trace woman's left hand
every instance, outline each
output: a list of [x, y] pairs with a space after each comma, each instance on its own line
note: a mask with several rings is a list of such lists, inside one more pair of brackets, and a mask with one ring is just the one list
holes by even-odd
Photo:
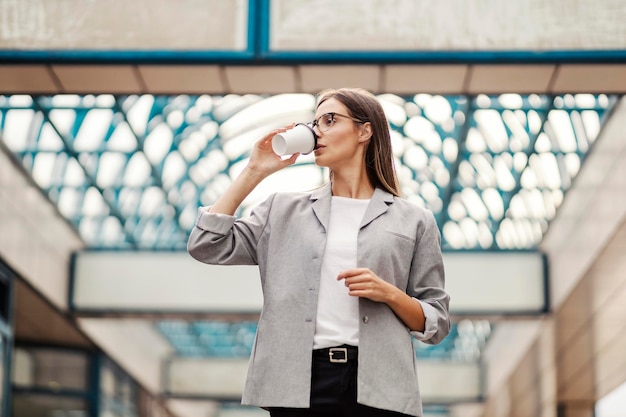
[[383, 280], [368, 268], [355, 268], [343, 271], [337, 276], [337, 280], [343, 280], [349, 291], [349, 295], [366, 298], [373, 301], [387, 304], [409, 329], [414, 331], [425, 332], [426, 321], [423, 310], [420, 303], [415, 300], [406, 293], [392, 284]]
[[377, 276], [374, 272], [367, 268], [355, 268], [343, 271], [337, 276], [337, 280], [344, 280], [345, 285], [349, 290], [349, 295], [367, 298], [373, 301], [386, 303], [390, 301], [393, 296], [400, 290], [396, 287]]

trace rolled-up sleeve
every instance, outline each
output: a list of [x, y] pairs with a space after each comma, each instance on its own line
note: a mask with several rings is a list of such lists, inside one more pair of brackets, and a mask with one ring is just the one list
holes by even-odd
[[416, 248], [412, 262], [408, 290], [408, 294], [418, 300], [421, 304], [426, 320], [424, 332], [412, 331], [411, 334], [417, 339], [429, 344], [436, 344], [442, 341], [450, 332], [449, 304], [450, 298], [445, 289], [445, 273], [441, 249], [441, 236], [433, 215], [429, 211], [423, 224], [423, 230], [419, 235], [419, 240], [416, 244]]
[[417, 340], [421, 341], [425, 341], [431, 338], [437, 331], [437, 312], [431, 305], [416, 299], [415, 299], [421, 305], [425, 318], [425, 328], [424, 332], [412, 331], [411, 333]]
[[221, 235], [227, 235], [231, 229], [236, 220], [237, 217], [218, 213], [210, 213], [210, 207], [199, 207], [195, 227], [205, 231], [209, 231]]
[[250, 216], [246, 218], [239, 219], [234, 216], [209, 212], [210, 207], [203, 207], [199, 209], [195, 225], [192, 229], [187, 244], [187, 251], [194, 259], [208, 264], [227, 265], [254, 265], [258, 263], [257, 256], [257, 244], [266, 226], [274, 195], [273, 195], [253, 209]]

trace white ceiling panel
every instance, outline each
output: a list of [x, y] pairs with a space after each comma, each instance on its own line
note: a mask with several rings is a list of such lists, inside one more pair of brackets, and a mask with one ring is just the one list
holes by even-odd
[[223, 68], [218, 65], [84, 65], [53, 65], [51, 72], [46, 65], [0, 65], [0, 93], [8, 94], [21, 93], [43, 94], [64, 93], [97, 93], [128, 94], [150, 92], [156, 94], [235, 93], [268, 94], [301, 92], [316, 93], [326, 88], [361, 87], [376, 93], [411, 94], [421, 93], [444, 94], [555, 93], [626, 93], [626, 64], [604, 65], [535, 65], [397, 65], [386, 65], [333, 65], [231, 66]]
[[476, 65], [471, 67], [471, 71], [467, 89], [470, 94], [488, 94], [511, 93], [527, 94], [530, 93], [543, 93], [547, 92], [554, 72], [554, 65]]
[[423, 93], [446, 94], [457, 94], [463, 91], [466, 74], [468, 66], [464, 65], [388, 65], [384, 67], [384, 82], [380, 91], [397, 94], [414, 94], [417, 92]]
[[44, 65], [0, 65], [0, 93], [6, 94], [35, 93], [58, 93], [59, 89], [54, 81], [48, 66]]
[[579, 92], [600, 93], [604, 92], [609, 93], [621, 93], [626, 92], [626, 65], [620, 64], [613, 65], [570, 65], [560, 66], [552, 89], [554, 93], [575, 93]]
[[99, 65], [95, 66], [85, 65], [54, 65], [52, 69], [61, 83], [63, 88], [63, 92], [74, 93], [110, 93], [114, 94], [141, 93], [144, 89], [140, 84], [135, 67], [130, 65]]
[[326, 66], [312, 65], [299, 67], [301, 78], [301, 88], [303, 92], [316, 93], [322, 90], [330, 88], [353, 87], [359, 87], [374, 92], [380, 92], [380, 73], [381, 69], [379, 66], [365, 65], [330, 65]]
[[220, 94], [225, 92], [222, 70], [219, 66], [206, 66], [202, 65], [194, 66], [158, 65], [143, 65], [138, 67], [139, 72], [146, 86], [148, 92], [154, 94], [202, 94], [207, 93]]
[[[154, 312], [176, 314], [257, 314], [263, 307], [258, 268], [247, 266], [230, 267], [207, 265], [195, 261], [185, 252], [152, 252], [82, 251], [73, 258], [74, 286], [72, 303], [77, 311], [92, 313], [111, 312], [137, 314]], [[446, 266], [446, 287], [454, 301], [452, 312], [457, 315], [512, 314], [536, 314], [545, 310], [545, 280], [543, 259], [540, 253], [477, 253], [445, 252], [444, 259]], [[169, 284], [173, 275], [179, 276], [176, 288], [172, 288]], [[508, 268], [510, 272], [504, 278], [500, 271]], [[153, 289], [148, 294], [145, 290], [146, 286]], [[206, 276], [214, 277], [207, 281]]]
[[289, 66], [254, 66], [231, 66], [225, 68], [225, 73], [230, 93], [240, 93], [244, 94], [248, 93], [267, 94], [275, 93], [292, 92], [296, 90], [296, 75], [293, 67]]

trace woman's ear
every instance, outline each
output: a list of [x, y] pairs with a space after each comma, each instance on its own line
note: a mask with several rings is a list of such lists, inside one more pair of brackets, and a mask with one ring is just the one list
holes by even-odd
[[359, 142], [368, 142], [372, 135], [372, 127], [370, 122], [366, 122], [361, 125], [359, 136]]

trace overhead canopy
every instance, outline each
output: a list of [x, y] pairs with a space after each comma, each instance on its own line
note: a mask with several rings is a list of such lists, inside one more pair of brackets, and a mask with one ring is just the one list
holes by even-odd
[[[211, 204], [245, 165], [252, 143], [271, 128], [294, 122], [310, 122], [314, 113], [315, 97], [308, 94], [284, 94], [273, 96], [161, 96], [65, 95], [34, 97], [28, 96], [0, 96], [0, 131], [5, 143], [61, 212], [74, 225], [89, 247], [124, 249], [184, 249], [187, 235], [194, 221], [198, 206]], [[475, 97], [419, 95], [403, 97], [385, 93], [378, 96], [388, 115], [401, 188], [407, 198], [434, 211], [443, 234], [443, 249], [531, 249], [537, 246], [601, 129], [605, 115], [609, 113], [615, 100], [607, 95], [522, 96], [514, 94]], [[300, 157], [297, 164], [268, 178], [247, 198], [241, 210], [242, 215], [272, 191], [310, 189], [324, 182], [328, 175], [309, 156]]]

